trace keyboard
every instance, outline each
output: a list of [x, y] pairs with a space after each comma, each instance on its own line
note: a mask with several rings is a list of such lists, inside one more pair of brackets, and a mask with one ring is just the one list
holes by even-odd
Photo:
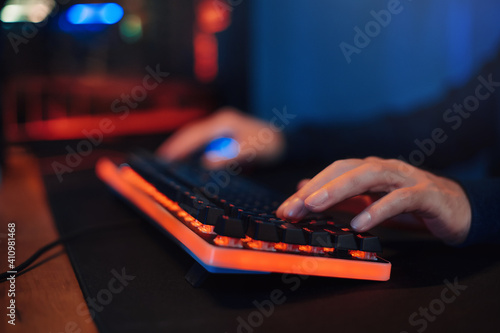
[[284, 221], [275, 216], [275, 211], [287, 197], [241, 176], [236, 171], [229, 168], [219, 171], [209, 171], [193, 163], [168, 163], [146, 153], [132, 155], [126, 164], [117, 165], [105, 158], [98, 161], [96, 171], [98, 177], [130, 204], [141, 212], [163, 232], [175, 241], [209, 273], [234, 273], [245, 274], [281, 273], [385, 281], [390, 278], [391, 264], [378, 256], [382, 251], [379, 238], [369, 233], [357, 233], [350, 229], [348, 219], [338, 219], [312, 218], [300, 221]]

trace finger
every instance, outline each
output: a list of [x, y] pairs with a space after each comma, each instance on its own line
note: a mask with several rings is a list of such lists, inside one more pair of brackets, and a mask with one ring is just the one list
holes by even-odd
[[407, 187], [405, 188], [397, 189], [376, 201], [351, 221], [351, 227], [358, 232], [363, 232], [368, 230], [388, 219], [400, 214], [416, 211], [426, 211], [430, 196], [424, 194], [425, 192], [417, 189], [416, 187]]
[[315, 212], [319, 212], [347, 199], [367, 192], [373, 191], [373, 189], [382, 190], [388, 192], [396, 188], [403, 187], [405, 184], [401, 182], [391, 175], [392, 171], [390, 166], [377, 164], [365, 164], [347, 172], [326, 184], [305, 199], [306, 208]]
[[314, 177], [298, 191], [291, 197], [300, 197], [304, 200], [306, 198], [311, 194], [320, 188], [329, 181], [338, 177], [346, 172], [351, 170], [357, 167], [363, 163], [362, 160], [354, 159], [347, 160], [340, 160], [333, 163], [319, 173]]
[[[362, 160], [354, 159], [349, 160], [340, 160], [333, 163], [318, 174], [294, 194], [282, 203], [278, 209], [276, 214], [281, 218], [288, 219], [295, 219], [302, 218], [302, 216], [297, 216], [292, 213], [301, 211], [305, 213], [308, 210], [303, 207], [299, 207], [304, 204], [304, 200], [311, 194], [316, 191], [322, 186], [330, 180], [335, 178], [347, 171], [356, 167], [363, 162]], [[298, 198], [301, 200], [296, 200]]]
[[157, 149], [157, 154], [168, 160], [178, 160], [186, 157], [202, 147], [209, 142], [218, 137], [227, 134], [231, 131], [228, 127], [215, 124], [211, 118], [206, 119], [183, 128], [174, 133], [170, 138]]
[[299, 190], [305, 186], [311, 179], [304, 179], [300, 181], [297, 185], [297, 190]]

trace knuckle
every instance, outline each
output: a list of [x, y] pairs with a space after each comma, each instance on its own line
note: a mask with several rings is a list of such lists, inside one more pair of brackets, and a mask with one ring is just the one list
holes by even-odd
[[387, 159], [386, 162], [389, 165], [394, 168], [399, 168], [401, 165], [405, 163], [405, 162], [402, 161], [397, 159]]
[[401, 177], [406, 178], [411, 177], [409, 176], [414, 176], [417, 169], [417, 168], [403, 161], [395, 159], [396, 160], [391, 160], [391, 164], [392, 162], [395, 169], [395, 170]]
[[367, 165], [367, 171], [371, 173], [377, 174], [381, 174], [385, 172], [386, 170], [385, 166], [381, 163], [378, 161], [376, 162], [371, 162], [371, 163]]
[[374, 156], [369, 156], [364, 159], [367, 162], [378, 162], [382, 160], [381, 158]]
[[343, 173], [352, 169], [358, 166], [359, 165], [361, 160], [357, 159], [340, 159], [342, 160], [337, 160], [332, 163], [327, 167], [328, 171], [328, 172]]
[[347, 165], [347, 161], [345, 160], [337, 160], [330, 164], [331, 169], [332, 168], [342, 168]]
[[220, 109], [219, 109], [215, 115], [215, 119], [216, 117], [218, 121], [226, 121], [230, 122], [233, 121], [238, 118], [240, 114], [238, 110], [234, 108], [229, 107], [225, 107]]
[[405, 185], [414, 185], [414, 181], [413, 183], [409, 178], [409, 175], [405, 174], [406, 173], [399, 172], [399, 169], [391, 168], [390, 169], [385, 171], [384, 173], [386, 178], [388, 182], [398, 187], [401, 187]]

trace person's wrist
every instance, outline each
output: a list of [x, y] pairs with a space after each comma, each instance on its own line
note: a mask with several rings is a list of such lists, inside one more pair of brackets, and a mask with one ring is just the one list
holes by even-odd
[[447, 179], [455, 194], [455, 198], [456, 203], [451, 209], [453, 214], [450, 223], [453, 223], [454, 231], [449, 239], [443, 239], [443, 241], [449, 245], [456, 246], [463, 244], [466, 240], [470, 231], [472, 219], [472, 214], [471, 205], [468, 197], [465, 191], [460, 184], [450, 179]]

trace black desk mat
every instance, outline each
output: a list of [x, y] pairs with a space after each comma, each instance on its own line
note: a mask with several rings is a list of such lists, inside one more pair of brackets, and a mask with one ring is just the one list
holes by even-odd
[[[45, 181], [52, 211], [61, 234], [89, 226], [120, 224], [119, 226], [85, 235], [68, 243], [66, 248], [85, 298], [94, 298], [94, 320], [101, 332], [357, 332], [483, 332], [500, 327], [500, 262], [497, 246], [457, 249], [448, 247], [427, 237], [413, 236], [407, 232], [376, 230], [382, 237], [384, 249], [383, 257], [393, 263], [391, 279], [388, 283], [330, 278], [288, 276], [285, 280], [282, 274], [258, 275], [213, 275], [199, 288], [193, 288], [183, 277], [195, 261], [187, 254], [116, 197], [91, 171], [87, 170], [65, 175], [64, 181], [60, 183], [55, 176], [46, 176]], [[463, 286], [453, 292], [445, 281]], [[114, 276], [124, 274], [128, 276], [119, 281]], [[271, 295], [281, 304], [270, 303]], [[276, 175], [270, 174], [268, 179], [277, 179]]]

